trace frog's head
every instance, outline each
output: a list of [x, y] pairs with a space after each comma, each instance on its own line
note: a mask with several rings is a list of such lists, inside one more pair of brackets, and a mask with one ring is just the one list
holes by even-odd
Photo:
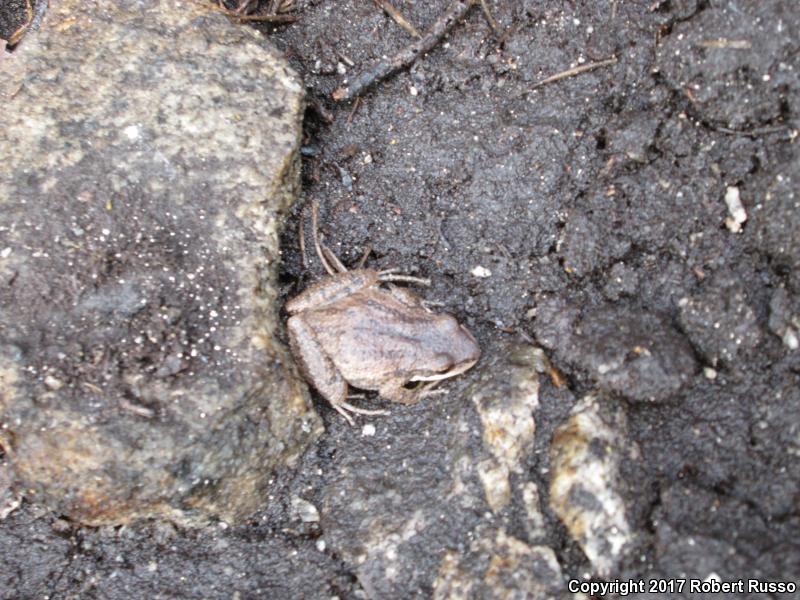
[[477, 342], [470, 332], [451, 315], [443, 314], [437, 315], [432, 328], [426, 336], [430, 354], [423, 369], [417, 369], [411, 381], [437, 381], [456, 376], [470, 369], [480, 358], [481, 352]]

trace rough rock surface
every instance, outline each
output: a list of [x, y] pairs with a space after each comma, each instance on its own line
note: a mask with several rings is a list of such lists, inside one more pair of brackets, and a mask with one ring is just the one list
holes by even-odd
[[630, 450], [626, 445], [626, 420], [622, 408], [609, 399], [589, 395], [576, 404], [568, 420], [558, 428], [553, 439], [551, 450], [550, 506], [563, 522], [570, 534], [581, 546], [592, 565], [595, 573], [601, 577], [608, 577], [618, 566], [633, 540], [632, 529], [627, 515], [624, 497], [627, 487], [620, 473], [620, 465]]
[[506, 363], [501, 363], [505, 368], [493, 372], [483, 379], [485, 385], [478, 388], [471, 398], [481, 419], [484, 446], [492, 456], [478, 464], [478, 472], [484, 488], [487, 502], [494, 513], [502, 510], [511, 500], [512, 488], [510, 478], [513, 473], [522, 474], [522, 460], [532, 449], [535, 431], [534, 411], [539, 407], [539, 387], [538, 376], [535, 369], [537, 348], [521, 346], [510, 350]]
[[320, 424], [276, 334], [276, 267], [281, 216], [293, 200], [297, 185], [297, 154], [303, 94], [298, 78], [256, 31], [237, 27], [197, 2], [131, 1], [114, 3], [65, 1], [54, 4], [42, 29], [17, 51], [26, 73], [0, 115], [0, 128], [7, 141], [0, 148], [0, 440], [23, 487], [62, 513], [85, 523], [121, 522], [153, 514], [214, 514], [226, 519], [240, 518], [262, 504], [264, 489], [275, 468], [292, 463], [320, 430]]

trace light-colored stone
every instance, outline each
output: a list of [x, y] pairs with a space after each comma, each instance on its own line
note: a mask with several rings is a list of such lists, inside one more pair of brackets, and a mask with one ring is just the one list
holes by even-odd
[[551, 445], [551, 459], [550, 506], [565, 526], [571, 537], [580, 545], [599, 577], [609, 576], [632, 541], [632, 531], [626, 513], [619, 470], [619, 465], [625, 450], [626, 419], [621, 409], [610, 401], [594, 395], [585, 396], [574, 408], [568, 420], [557, 429]]
[[510, 503], [512, 490], [509, 478], [512, 472], [519, 473], [521, 468], [520, 458], [531, 448], [535, 432], [533, 413], [539, 404], [538, 398], [537, 349], [529, 346], [520, 346], [511, 348], [509, 361], [503, 363], [503, 369], [493, 370], [489, 381], [483, 381], [471, 398], [481, 418], [483, 444], [492, 456], [478, 464], [478, 473], [484, 487], [487, 502], [495, 513]]

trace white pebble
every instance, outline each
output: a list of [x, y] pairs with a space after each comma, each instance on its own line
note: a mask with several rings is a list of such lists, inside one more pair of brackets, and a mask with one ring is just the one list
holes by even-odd
[[716, 379], [717, 375], [717, 371], [714, 369], [710, 367], [705, 367], [703, 370], [704, 374], [707, 379], [712, 380]]
[[409, 89], [409, 94], [410, 92], [411, 96], [416, 96], [418, 95], [418, 91], [416, 87], [412, 85]]
[[480, 265], [478, 265], [470, 271], [473, 276], [480, 278], [487, 278], [492, 275], [491, 271], [487, 268]]
[[725, 224], [728, 229], [733, 232], [737, 232], [741, 230], [741, 224], [747, 220], [747, 215], [740, 199], [740, 195], [738, 187], [730, 186], [726, 188], [725, 198], [725, 202], [729, 211], [730, 217], [725, 220]]
[[136, 125], [130, 125], [123, 130], [124, 135], [130, 140], [133, 141], [137, 140], [140, 136], [140, 128]]
[[800, 345], [800, 341], [795, 333], [791, 328], [787, 328], [787, 329], [782, 338], [783, 343], [791, 350], [797, 350]]
[[376, 429], [374, 425], [370, 423], [368, 423], [363, 426], [362, 431], [362, 436], [374, 436], [376, 433]]
[[57, 390], [63, 387], [63, 382], [51, 375], [47, 375], [44, 380], [45, 386], [52, 390]]
[[0, 258], [6, 258], [10, 255], [12, 251], [11, 247], [7, 247], [0, 251]]

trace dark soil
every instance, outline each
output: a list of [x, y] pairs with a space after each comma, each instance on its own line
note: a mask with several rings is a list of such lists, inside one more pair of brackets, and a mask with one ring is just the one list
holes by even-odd
[[[527, 466], [547, 502], [546, 452], [552, 432], [577, 398], [597, 388], [625, 402], [631, 437], [641, 452], [624, 468], [637, 495], [629, 500], [639, 548], [616, 576], [638, 578], [718, 575], [722, 579], [800, 580], [800, 354], [786, 335], [800, 312], [800, 213], [797, 194], [800, 166], [796, 141], [800, 100], [800, 14], [793, 0], [759, 2], [691, 0], [596, 2], [499, 0], [488, 3], [505, 33], [499, 41], [478, 8], [424, 59], [374, 88], [356, 104], [336, 105], [330, 94], [360, 68], [407, 45], [412, 38], [369, 1], [298, 2], [298, 22], [266, 31], [304, 78], [311, 98], [303, 150], [305, 195], [284, 232], [282, 280], [290, 297], [324, 272], [313, 255], [305, 269], [296, 234], [308, 199], [319, 201], [324, 239], [350, 265], [370, 246], [372, 267], [395, 267], [433, 279], [427, 298], [439, 300], [477, 336], [486, 356], [506, 340], [528, 337], [543, 347], [568, 384], [563, 389], [543, 380], [534, 454]], [[356, 595], [356, 571], [339, 553], [361, 535], [342, 480], [370, 455], [370, 468], [348, 482], [363, 487], [386, 474], [385, 465], [418, 463], [405, 504], [419, 503], [438, 472], [406, 447], [447, 454], [453, 442], [445, 416], [458, 402], [430, 400], [379, 419], [382, 438], [368, 442], [318, 398], [328, 432], [295, 472], [286, 474], [254, 524], [204, 535], [164, 530], [78, 531], [26, 505], [0, 523], [0, 597], [124, 597], [145, 588], [151, 597], [228, 597], [235, 588], [244, 597]], [[547, 534], [567, 577], [582, 577], [588, 565], [549, 512]], [[332, 513], [321, 552], [316, 543], [321, 530], [297, 524], [288, 505], [295, 494]], [[421, 546], [419, 571], [392, 591], [405, 597], [429, 595], [439, 555]], [[395, 3], [422, 32], [447, 6], [448, 0]], [[738, 187], [748, 218], [739, 234], [727, 229], [726, 188]], [[611, 57], [618, 62], [534, 89], [536, 83], [558, 72]], [[474, 519], [454, 514], [437, 528], [471, 528]], [[430, 420], [433, 441], [412, 439], [419, 424]], [[483, 279], [470, 273], [478, 265], [492, 272]], [[445, 536], [434, 527], [423, 541]], [[142, 574], [157, 559], [157, 573]]]

